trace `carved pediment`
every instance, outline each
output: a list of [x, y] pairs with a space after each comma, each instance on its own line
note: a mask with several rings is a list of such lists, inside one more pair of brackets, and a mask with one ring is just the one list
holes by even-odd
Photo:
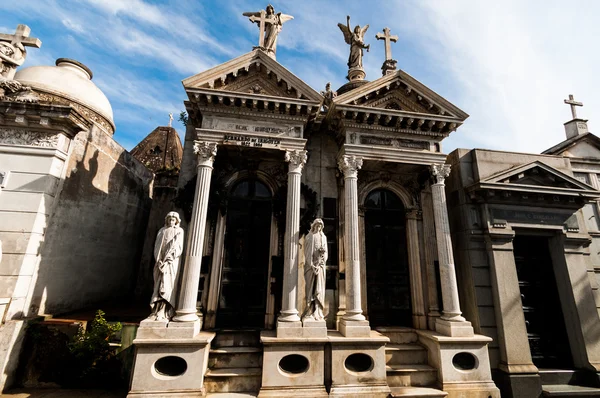
[[465, 121], [468, 115], [436, 93], [425, 86], [403, 71], [399, 70], [397, 72], [390, 74], [338, 96], [333, 100], [337, 104], [376, 108], [443, 116], [452, 118], [459, 122]]
[[211, 69], [183, 80], [183, 84], [186, 89], [204, 89], [249, 94], [258, 94], [267, 96], [317, 101], [321, 102], [322, 96], [283, 66], [260, 50], [255, 50]]
[[513, 168], [490, 177], [481, 182], [520, 185], [526, 185], [530, 186], [588, 190], [593, 188], [586, 184], [539, 161], [535, 161], [526, 165]]

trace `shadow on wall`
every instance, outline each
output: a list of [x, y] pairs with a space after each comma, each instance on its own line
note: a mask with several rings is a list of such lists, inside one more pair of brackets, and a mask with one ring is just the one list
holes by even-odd
[[81, 133], [72, 141], [73, 148], [67, 166], [66, 176], [52, 209], [45, 210], [51, 215], [45, 234], [45, 241], [41, 248], [41, 256], [38, 274], [28, 315], [43, 314], [58, 314], [88, 307], [111, 300], [121, 300], [133, 293], [151, 201], [150, 190], [152, 174], [106, 134], [95, 128], [88, 133]]

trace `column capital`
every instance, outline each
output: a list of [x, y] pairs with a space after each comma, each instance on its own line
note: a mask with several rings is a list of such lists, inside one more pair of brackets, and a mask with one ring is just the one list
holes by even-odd
[[217, 144], [213, 142], [194, 141], [194, 145], [193, 149], [195, 155], [197, 155], [198, 166], [207, 166], [212, 167], [217, 153]]
[[346, 178], [357, 177], [358, 170], [360, 170], [363, 164], [363, 159], [354, 155], [342, 155], [338, 160], [338, 166], [343, 173]]
[[286, 150], [285, 155], [285, 161], [289, 163], [289, 173], [301, 173], [304, 166], [307, 160], [307, 150]]
[[432, 164], [430, 167], [430, 171], [433, 177], [434, 177], [437, 184], [444, 184], [445, 178], [449, 176], [450, 172], [450, 165], [446, 164]]

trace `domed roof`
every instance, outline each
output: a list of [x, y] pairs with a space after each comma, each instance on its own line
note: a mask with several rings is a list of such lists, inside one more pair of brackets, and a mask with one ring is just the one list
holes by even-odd
[[92, 71], [84, 65], [77, 61], [65, 58], [60, 58], [56, 60], [56, 66], [33, 66], [21, 69], [16, 74], [14, 79], [25, 85], [30, 86], [35, 89], [67, 99], [78, 103], [94, 111], [107, 120], [114, 128], [113, 113], [112, 108], [108, 99], [102, 91], [91, 81], [92, 77]]

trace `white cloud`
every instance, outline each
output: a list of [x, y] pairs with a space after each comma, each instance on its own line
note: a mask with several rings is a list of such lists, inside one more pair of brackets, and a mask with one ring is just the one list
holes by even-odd
[[456, 146], [474, 146], [521, 151], [539, 152], [565, 139], [562, 124], [570, 119], [570, 113], [563, 100], [570, 93], [587, 103], [581, 115], [591, 117], [600, 104], [600, 99], [595, 88], [600, 86], [600, 78], [592, 70], [600, 60], [595, 41], [600, 34], [600, 28], [594, 19], [600, 12], [600, 3], [577, 4], [533, 1], [478, 2], [465, 0], [449, 2], [428, 0], [411, 3], [411, 7], [404, 7], [403, 11], [412, 13], [410, 20], [419, 21], [404, 29], [418, 33], [420, 41], [431, 57], [450, 73], [446, 78], [455, 80], [458, 92], [452, 96], [472, 117], [449, 140], [446, 148]]

